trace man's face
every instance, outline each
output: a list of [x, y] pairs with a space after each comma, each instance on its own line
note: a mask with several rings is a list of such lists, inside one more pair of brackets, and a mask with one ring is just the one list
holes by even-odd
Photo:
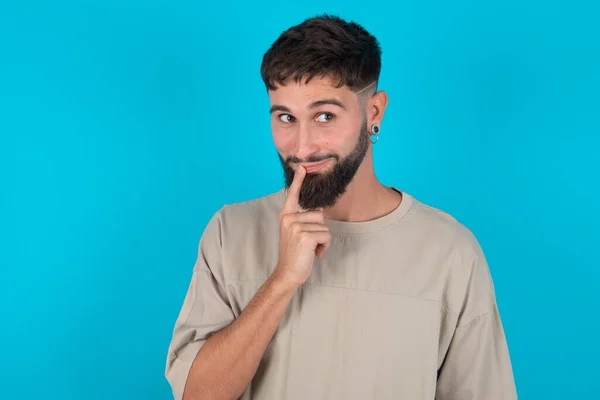
[[294, 167], [301, 165], [305, 167], [307, 172], [299, 197], [299, 205], [304, 209], [312, 209], [333, 206], [346, 189], [362, 162], [369, 148], [369, 137], [364, 107], [358, 97], [347, 88], [334, 88], [334, 81], [327, 78], [311, 80], [308, 84], [292, 82], [269, 92], [271, 107], [271, 127], [275, 144], [283, 167], [286, 187], [290, 185], [294, 176]]

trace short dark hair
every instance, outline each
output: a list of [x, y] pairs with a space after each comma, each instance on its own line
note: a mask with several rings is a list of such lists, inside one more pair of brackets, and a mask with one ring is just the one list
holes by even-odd
[[328, 77], [339, 80], [336, 87], [346, 86], [351, 90], [355, 92], [379, 80], [381, 65], [381, 48], [377, 39], [357, 23], [345, 21], [339, 17], [325, 14], [307, 19], [301, 23], [283, 32], [264, 55], [261, 67], [261, 76], [268, 90], [275, 90], [276, 84], [283, 85], [289, 79], [299, 82], [304, 79], [307, 84], [314, 76]]

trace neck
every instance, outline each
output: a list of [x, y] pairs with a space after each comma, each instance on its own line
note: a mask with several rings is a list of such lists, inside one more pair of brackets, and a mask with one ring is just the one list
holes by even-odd
[[371, 155], [371, 151], [369, 150], [356, 174], [343, 195], [333, 207], [323, 210], [326, 219], [348, 222], [362, 222], [376, 219], [388, 214], [398, 207], [401, 201], [402, 197], [398, 192], [381, 184], [375, 175]]

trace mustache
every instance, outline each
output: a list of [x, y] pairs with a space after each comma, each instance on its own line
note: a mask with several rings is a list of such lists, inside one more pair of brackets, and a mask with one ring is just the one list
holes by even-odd
[[323, 161], [329, 159], [334, 159], [339, 162], [339, 156], [338, 156], [334, 154], [329, 154], [331, 155], [315, 156], [311, 156], [303, 160], [294, 156], [287, 157], [285, 160], [286, 164], [308, 162], [306, 163], [311, 163]]

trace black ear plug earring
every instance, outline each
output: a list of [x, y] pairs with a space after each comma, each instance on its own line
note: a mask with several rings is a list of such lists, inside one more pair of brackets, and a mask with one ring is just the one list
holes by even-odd
[[377, 124], [373, 124], [371, 130], [371, 135], [370, 140], [371, 144], [373, 144], [377, 143], [380, 130], [378, 125]]

